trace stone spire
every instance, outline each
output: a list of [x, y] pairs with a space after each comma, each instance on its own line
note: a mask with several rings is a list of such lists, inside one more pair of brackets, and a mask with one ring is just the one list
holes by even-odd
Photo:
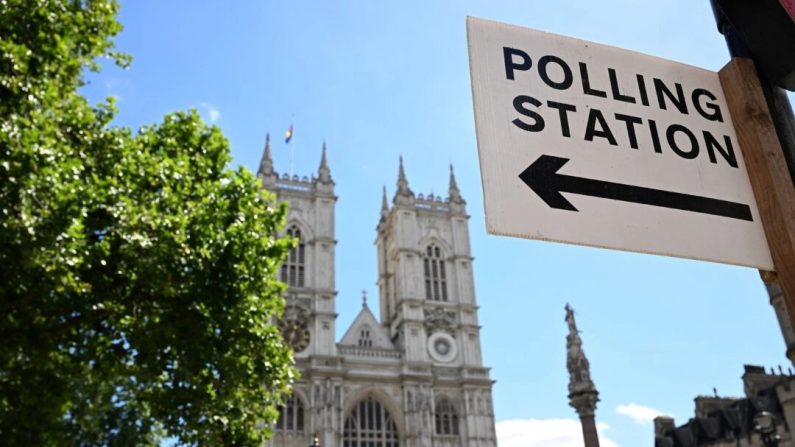
[[389, 209], [387, 197], [386, 187], [384, 184], [382, 192], [382, 196], [381, 213], [382, 217], [386, 215], [387, 214]]
[[464, 199], [461, 197], [459, 189], [456, 180], [454, 172], [453, 166], [454, 165], [450, 164], [450, 173], [449, 192], [448, 194], [450, 202], [453, 203], [461, 204], [465, 203]]
[[269, 134], [266, 134], [266, 139], [262, 157], [260, 163], [257, 174], [257, 177], [261, 180], [264, 187], [269, 188], [275, 186], [278, 176], [274, 169], [274, 165], [271, 152], [270, 143], [270, 138]]
[[596, 405], [599, 400], [598, 393], [590, 375], [590, 366], [582, 348], [582, 342], [577, 328], [573, 310], [568, 304], [565, 306], [566, 314], [565, 320], [568, 325], [569, 331], [567, 338], [567, 368], [570, 375], [569, 392], [570, 405], [577, 411], [581, 421], [585, 447], [598, 447], [599, 443], [595, 420], [595, 413]]
[[326, 151], [326, 145], [325, 141], [323, 142], [321, 159], [318, 171], [318, 180], [324, 183], [328, 183], [332, 182], [330, 171], [327, 160]]
[[402, 154], [399, 158], [399, 169], [397, 185], [397, 194], [413, 195], [408, 185], [408, 181], [407, 181], [404, 169]]
[[399, 157], [399, 168], [397, 184], [397, 188], [393, 202], [396, 204], [408, 204], [413, 203], [414, 198], [414, 194], [409, 187], [404, 170], [402, 156]]
[[266, 140], [263, 152], [258, 171], [258, 175], [263, 177], [268, 176], [274, 174], [274, 167], [271, 153], [269, 132], [266, 136]]

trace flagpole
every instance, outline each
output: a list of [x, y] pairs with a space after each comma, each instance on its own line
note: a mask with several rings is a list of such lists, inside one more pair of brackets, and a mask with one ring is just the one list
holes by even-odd
[[290, 173], [289, 175], [292, 180], [293, 175], [294, 157], [294, 147], [296, 143], [292, 141], [290, 141], [294, 144], [289, 145], [290, 147]]
[[[290, 147], [290, 163], [289, 176], [292, 180], [294, 169], [294, 147], [296, 143], [292, 141], [294, 139], [294, 133], [293, 124], [295, 119], [295, 115], [293, 112], [291, 119], [289, 130], [290, 134], [290, 141], [288, 141], [288, 144]], [[289, 144], [291, 141], [292, 145]]]

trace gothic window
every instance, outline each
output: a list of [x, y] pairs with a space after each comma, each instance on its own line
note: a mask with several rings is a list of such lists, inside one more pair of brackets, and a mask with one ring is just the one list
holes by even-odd
[[279, 417], [275, 429], [278, 431], [283, 431], [302, 432], [304, 429], [304, 409], [300, 399], [293, 395], [286, 398], [283, 405], [279, 406]]
[[437, 401], [435, 409], [435, 429], [437, 435], [459, 435], [459, 427], [458, 416], [449, 400], [443, 398]]
[[371, 332], [370, 328], [365, 326], [360, 329], [360, 337], [358, 341], [358, 345], [364, 347], [372, 347], [373, 341], [371, 338]]
[[287, 235], [299, 239], [298, 244], [291, 249], [287, 258], [282, 265], [281, 270], [281, 280], [290, 286], [297, 287], [304, 287], [305, 281], [305, 244], [301, 238], [301, 231], [296, 225], [292, 225], [287, 231]]
[[394, 420], [385, 408], [377, 401], [370, 396], [357, 404], [345, 419], [343, 438], [343, 447], [399, 447], [399, 437]]
[[436, 244], [432, 244], [427, 247], [425, 256], [423, 260], [426, 299], [436, 301], [448, 301], [446, 281], [446, 272], [445, 263], [440, 249]]

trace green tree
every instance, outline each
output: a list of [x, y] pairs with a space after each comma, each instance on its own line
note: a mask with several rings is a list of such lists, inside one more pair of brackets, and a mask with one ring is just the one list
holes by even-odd
[[218, 128], [205, 125], [194, 111], [166, 116], [163, 122], [134, 132], [110, 124], [115, 112], [112, 101], [93, 107], [79, 93], [84, 68], [97, 69], [96, 58], [108, 57], [125, 66], [127, 57], [114, 51], [111, 38], [121, 31], [115, 2], [102, 0], [0, 0], [0, 445], [153, 445], [165, 434], [185, 444], [261, 445], [277, 414], [275, 407], [295, 376], [290, 352], [271, 321], [283, 309], [283, 285], [273, 276], [293, 241], [275, 236], [283, 223], [285, 210], [260, 189], [254, 175], [242, 168], [231, 170], [228, 144]]

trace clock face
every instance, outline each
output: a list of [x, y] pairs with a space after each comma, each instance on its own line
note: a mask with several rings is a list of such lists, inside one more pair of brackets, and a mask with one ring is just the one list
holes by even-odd
[[449, 353], [452, 348], [448, 340], [442, 339], [437, 339], [434, 344], [434, 350], [441, 356], [445, 356]]
[[450, 363], [457, 357], [457, 346], [455, 340], [448, 334], [444, 332], [436, 332], [429, 337], [428, 342], [428, 351], [432, 359], [440, 363]]
[[306, 349], [310, 341], [310, 333], [306, 323], [298, 320], [282, 320], [279, 325], [283, 336], [286, 342], [290, 345], [294, 352], [300, 352]]

